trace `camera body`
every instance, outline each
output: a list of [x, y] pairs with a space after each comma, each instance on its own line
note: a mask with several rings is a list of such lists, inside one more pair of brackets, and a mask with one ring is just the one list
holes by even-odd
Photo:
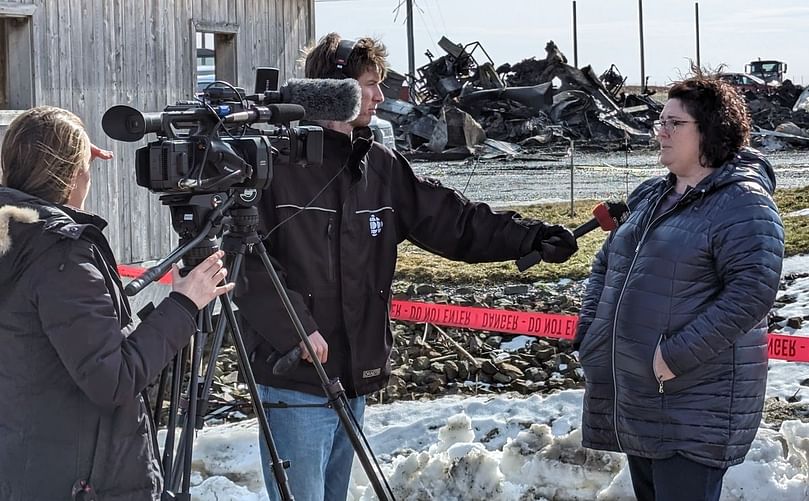
[[[231, 137], [221, 137], [211, 141], [200, 135], [194, 135], [187, 138], [167, 139], [152, 142], [136, 151], [136, 183], [154, 192], [182, 192], [186, 191], [203, 192], [228, 188], [251, 188], [262, 190], [269, 186], [272, 177], [273, 147], [269, 139], [265, 136]], [[221, 180], [222, 186], [215, 186], [211, 180]]]
[[[262, 191], [270, 185], [274, 162], [293, 165], [318, 165], [322, 163], [323, 129], [316, 126], [291, 127], [290, 122], [302, 119], [306, 111], [301, 105], [278, 102], [282, 96], [275, 90], [263, 88], [261, 93], [247, 97], [243, 89], [234, 87], [226, 82], [213, 82], [193, 101], [181, 101], [167, 107], [161, 112], [143, 113], [128, 106], [119, 105], [108, 109], [102, 119], [102, 126], [107, 134], [114, 139], [131, 142], [141, 140], [146, 133], [156, 133], [157, 139], [136, 151], [136, 183], [154, 192], [172, 194], [189, 194], [223, 192], [230, 189]], [[173, 202], [178, 197], [166, 197]]]

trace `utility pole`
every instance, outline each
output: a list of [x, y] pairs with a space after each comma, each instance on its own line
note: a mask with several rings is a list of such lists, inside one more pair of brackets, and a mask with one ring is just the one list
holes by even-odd
[[573, 49], [574, 67], [578, 68], [577, 42], [577, 5], [576, 0], [572, 0], [573, 30]]
[[698, 68], [701, 68], [700, 55], [700, 39], [699, 16], [699, 3], [698, 0], [695, 4], [695, 21], [696, 43], [696, 64]]
[[640, 48], [640, 60], [641, 82], [641, 93], [646, 93], [646, 80], [645, 69], [644, 48], [643, 23], [643, 13], [642, 0], [638, 0], [639, 24]]
[[407, 34], [408, 56], [408, 70], [409, 74], [408, 83], [411, 94], [413, 91], [413, 85], [416, 78], [415, 71], [414, 37], [413, 20], [413, 0], [407, 0], [406, 4], [407, 6]]

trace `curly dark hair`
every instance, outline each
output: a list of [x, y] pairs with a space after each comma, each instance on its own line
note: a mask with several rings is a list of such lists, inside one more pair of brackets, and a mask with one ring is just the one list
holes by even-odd
[[751, 121], [745, 99], [732, 86], [712, 75], [696, 70], [694, 76], [673, 85], [668, 92], [668, 99], [679, 99], [688, 113], [696, 120], [701, 139], [700, 152], [709, 167], [718, 167], [730, 160], [739, 149], [748, 144], [751, 127]]

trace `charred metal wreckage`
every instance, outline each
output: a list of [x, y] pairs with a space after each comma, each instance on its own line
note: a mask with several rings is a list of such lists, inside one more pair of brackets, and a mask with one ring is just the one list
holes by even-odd
[[[553, 41], [546, 43], [544, 59], [529, 58], [512, 65], [507, 63], [497, 67], [478, 41], [461, 46], [443, 36], [437, 45], [446, 53], [438, 57], [427, 51], [428, 63], [417, 69], [412, 88], [404, 87], [405, 75], [391, 71], [383, 86], [386, 100], [378, 106], [378, 116], [391, 122], [395, 128], [398, 148], [417, 157], [421, 153], [460, 158], [489, 151], [511, 154], [523, 147], [540, 147], [560, 143], [566, 147], [570, 140], [604, 148], [619, 149], [650, 145], [652, 124], [662, 110], [662, 103], [652, 98], [653, 92], [628, 93], [624, 87], [625, 79], [614, 65], [598, 76], [589, 65], [579, 69], [572, 67]], [[765, 103], [760, 96], [750, 102], [754, 118], [760, 119], [772, 110], [773, 96], [767, 95]], [[792, 91], [784, 89], [783, 104], [792, 99]], [[772, 116], [777, 122], [787, 114], [775, 112]], [[768, 129], [776, 128], [768, 121]]]

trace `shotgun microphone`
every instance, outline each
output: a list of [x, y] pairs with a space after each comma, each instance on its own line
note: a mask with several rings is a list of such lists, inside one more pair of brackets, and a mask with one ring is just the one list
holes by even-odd
[[346, 79], [289, 79], [278, 91], [266, 91], [258, 95], [261, 104], [280, 103], [293, 104], [302, 106], [305, 111], [304, 120], [320, 120], [348, 122], [356, 118], [359, 114], [362, 97], [361, 89], [358, 82], [350, 77]]
[[[572, 232], [576, 239], [600, 227], [603, 231], [612, 231], [618, 228], [619, 225], [626, 221], [630, 213], [629, 209], [623, 201], [604, 201], [596, 205], [592, 210], [593, 218], [581, 225], [575, 228]], [[515, 261], [520, 272], [522, 272], [541, 261], [541, 254], [535, 250]]]

